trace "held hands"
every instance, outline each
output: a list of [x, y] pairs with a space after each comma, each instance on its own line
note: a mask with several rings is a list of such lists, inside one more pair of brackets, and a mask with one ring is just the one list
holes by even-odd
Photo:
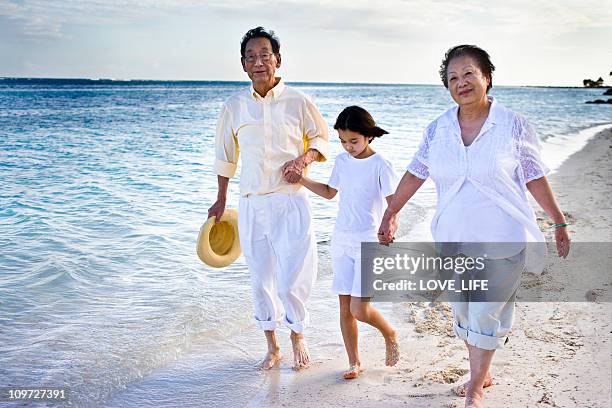
[[308, 163], [304, 157], [301, 156], [293, 160], [287, 162], [283, 165], [282, 172], [284, 180], [289, 183], [293, 184], [299, 182], [302, 177], [303, 172]]
[[387, 210], [384, 214], [378, 233], [378, 239], [380, 244], [389, 246], [388, 245], [394, 241], [395, 236], [398, 226], [398, 214], [392, 214]]
[[215, 217], [215, 222], [217, 225], [220, 221], [220, 219], [224, 212], [226, 203], [224, 199], [218, 199], [208, 210], [208, 218]]
[[570, 247], [570, 241], [569, 235], [567, 231], [567, 227], [560, 227], [555, 229], [555, 238], [558, 255], [560, 257], [566, 258], [569, 253]]

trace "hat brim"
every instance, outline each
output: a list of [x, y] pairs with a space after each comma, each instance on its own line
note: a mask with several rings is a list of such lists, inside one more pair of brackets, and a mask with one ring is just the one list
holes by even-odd
[[212, 267], [219, 268], [225, 267], [233, 263], [241, 254], [238, 229], [238, 214], [236, 210], [232, 209], [226, 209], [221, 218], [219, 224], [215, 224], [215, 217], [209, 218], [202, 226], [199, 233], [196, 246], [198, 257], [206, 264]]

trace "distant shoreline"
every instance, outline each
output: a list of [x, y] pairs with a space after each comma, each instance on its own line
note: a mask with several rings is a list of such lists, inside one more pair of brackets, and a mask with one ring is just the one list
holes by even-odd
[[[62, 78], [40, 77], [31, 78], [25, 77], [0, 77], [0, 85], [44, 85], [48, 84], [63, 85], [127, 85], [155, 85], [172, 83], [173, 84], [187, 85], [191, 84], [196, 85], [212, 85], [216, 84], [233, 85], [250, 85], [249, 81], [200, 80], [174, 80], [152, 79], [124, 79], [102, 78], [95, 79], [89, 78]], [[442, 84], [391, 83], [370, 83], [348, 82], [319, 82], [297, 81], [290, 81], [287, 83], [295, 85], [318, 86], [357, 86], [380, 87], [413, 86], [421, 86], [425, 87], [436, 86], [442, 87]], [[561, 86], [539, 85], [496, 85], [497, 88], [539, 88], [562, 89], [586, 89], [591, 90], [606, 89], [610, 87], [604, 86], [597, 88], [589, 88], [582, 86]]]

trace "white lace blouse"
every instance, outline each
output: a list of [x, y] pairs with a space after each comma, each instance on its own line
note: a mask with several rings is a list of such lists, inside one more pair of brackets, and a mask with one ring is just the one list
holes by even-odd
[[[549, 170], [541, 161], [539, 143], [536, 133], [526, 119], [501, 105], [493, 97], [489, 97], [491, 104], [489, 114], [479, 133], [470, 146], [466, 147], [463, 143], [457, 115], [458, 107], [451, 108], [435, 120], [425, 129], [422, 141], [407, 171], [422, 179], [432, 178], [436, 186], [438, 202], [431, 226], [432, 236], [436, 242], [516, 242], [520, 241], [543, 242], [544, 238], [537, 224], [535, 215], [527, 200], [526, 183], [546, 175]], [[533, 272], [538, 272], [544, 259], [527, 264]]]

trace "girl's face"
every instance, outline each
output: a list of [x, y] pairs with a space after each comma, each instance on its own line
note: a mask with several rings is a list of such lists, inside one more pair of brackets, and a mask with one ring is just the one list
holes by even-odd
[[339, 130], [338, 131], [342, 146], [350, 155], [356, 158], [359, 158], [368, 152], [369, 146], [369, 138], [365, 137], [359, 133], [348, 130]]

